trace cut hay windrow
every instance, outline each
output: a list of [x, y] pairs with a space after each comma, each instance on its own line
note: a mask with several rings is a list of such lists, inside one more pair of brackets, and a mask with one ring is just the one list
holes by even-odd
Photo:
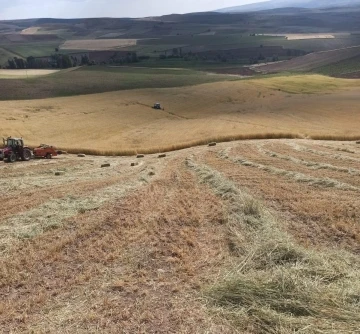
[[303, 145], [299, 145], [296, 143], [292, 142], [287, 144], [289, 145], [294, 149], [301, 152], [307, 152], [312, 153], [316, 155], [328, 157], [330, 157], [337, 160], [346, 160], [356, 162], [360, 162], [360, 159], [358, 158], [353, 157], [345, 156], [341, 154], [331, 153], [319, 150], [317, 150], [302, 146]]
[[232, 323], [239, 333], [282, 334], [299, 332], [308, 334], [329, 333], [357, 333], [360, 320], [360, 305], [358, 301], [360, 290], [360, 261], [356, 256], [346, 252], [336, 252], [325, 250], [313, 250], [300, 246], [281, 228], [282, 224], [264, 205], [243, 189], [239, 188], [222, 174], [206, 165], [199, 164], [189, 157], [186, 164], [198, 177], [201, 182], [208, 185], [224, 202], [225, 209], [224, 222], [228, 230], [227, 237], [229, 248], [234, 256], [233, 270], [219, 277], [218, 282], [204, 290], [204, 297], [212, 311]]
[[323, 169], [335, 171], [340, 172], [347, 173], [351, 175], [358, 176], [360, 175], [360, 170], [352, 168], [341, 167], [332, 165], [327, 163], [319, 163], [296, 158], [288, 155], [285, 155], [264, 149], [262, 145], [258, 145], [259, 152], [270, 157], [278, 158], [283, 160], [290, 161], [296, 164], [303, 165], [312, 169], [316, 170]]
[[140, 186], [149, 182], [149, 170], [146, 168], [140, 172], [139, 177], [127, 182], [123, 182], [112, 185], [85, 197], [73, 196], [68, 196], [58, 199], [52, 199], [45, 203], [31, 210], [14, 215], [2, 222], [0, 226], [0, 254], [4, 254], [8, 252], [10, 247], [15, 244], [15, 240], [32, 238], [49, 230], [60, 227], [69, 218], [89, 211], [96, 210], [107, 202], [116, 200], [123, 197]]
[[350, 191], [360, 192], [360, 188], [351, 185], [346, 183], [341, 182], [337, 180], [329, 178], [319, 178], [297, 172], [282, 169], [253, 162], [241, 157], [230, 157], [227, 151], [222, 151], [219, 155], [221, 158], [228, 159], [233, 162], [240, 164], [244, 166], [256, 168], [265, 171], [274, 175], [278, 175], [286, 177], [300, 183], [305, 183], [312, 186], [327, 188], [336, 188], [341, 190]]

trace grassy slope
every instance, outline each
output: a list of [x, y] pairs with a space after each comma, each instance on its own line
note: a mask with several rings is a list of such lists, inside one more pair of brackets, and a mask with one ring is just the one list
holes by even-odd
[[9, 58], [17, 57], [16, 56], [16, 54], [14, 54], [11, 52], [5, 49], [0, 47], [0, 65], [2, 66], [6, 65], [7, 62]]
[[227, 80], [234, 80], [234, 77], [217, 75], [209, 75], [203, 72], [199, 72], [186, 70], [169, 70], [138, 68], [118, 68], [96, 67], [86, 67], [73, 71], [63, 71], [51, 76], [34, 78], [26, 80], [17, 80], [7, 81], [0, 93], [0, 100], [8, 100], [41, 98], [78, 95], [112, 91], [145, 88], [158, 88], [188, 86], [197, 84]]
[[[268, 133], [289, 133], [305, 135], [359, 135], [358, 126], [359, 81], [350, 81], [314, 75], [310, 76], [292, 76], [211, 83], [187, 87], [138, 89], [72, 97], [17, 101], [4, 101], [0, 103], [0, 136], [11, 135], [21, 135], [31, 144], [46, 142], [68, 148], [86, 148], [98, 150], [124, 151], [129, 150], [168, 150], [205, 141]], [[152, 110], [151, 105], [158, 100], [166, 110]], [[171, 76], [176, 79], [176, 70]]]
[[336, 76], [342, 75], [354, 72], [360, 71], [360, 56], [359, 56], [348, 59], [335, 63], [327, 65], [322, 67], [316, 68], [313, 72], [325, 75]]
[[308, 72], [317, 68], [335, 63], [356, 57], [360, 56], [360, 45], [348, 48], [330, 50], [325, 52], [312, 53], [307, 55], [291, 59], [292, 60], [287, 61], [264, 65], [257, 67], [257, 71], [258, 70], [265, 73], [277, 73], [287, 71]]

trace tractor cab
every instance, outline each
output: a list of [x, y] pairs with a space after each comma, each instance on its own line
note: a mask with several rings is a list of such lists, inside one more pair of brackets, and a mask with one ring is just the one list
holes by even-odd
[[22, 138], [16, 138], [8, 137], [7, 139], [3, 138], [4, 147], [13, 148], [11, 149], [16, 149], [24, 146], [24, 143]]
[[4, 160], [6, 162], [15, 162], [15, 161], [20, 159], [24, 161], [27, 161], [31, 159], [31, 150], [27, 147], [24, 146], [24, 142], [22, 138], [16, 138], [8, 137], [7, 139], [3, 138], [4, 147], [0, 152], [0, 160]]
[[153, 108], [156, 109], [161, 109], [161, 104], [157, 102], [157, 103], [154, 104]]

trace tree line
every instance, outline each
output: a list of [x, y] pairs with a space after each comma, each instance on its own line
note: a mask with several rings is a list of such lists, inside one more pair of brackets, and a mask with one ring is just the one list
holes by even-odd
[[[5, 68], [12, 69], [46, 69], [51, 68], [64, 69], [77, 66], [90, 65], [96, 65], [95, 62], [90, 60], [87, 54], [77, 56], [62, 54], [55, 53], [48, 57], [41, 57], [37, 58], [32, 56], [30, 56], [25, 59], [17, 57], [10, 58]], [[139, 58], [137, 57], [136, 53], [128, 53], [127, 55], [121, 56], [114, 55], [107, 60], [102, 61], [101, 64], [116, 64], [131, 63], [138, 62]]]

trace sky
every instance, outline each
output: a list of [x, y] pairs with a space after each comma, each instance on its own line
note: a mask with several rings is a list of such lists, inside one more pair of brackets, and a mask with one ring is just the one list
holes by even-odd
[[35, 18], [75, 18], [98, 17], [139, 17], [156, 16], [174, 13], [183, 13], [207, 11], [228, 7], [258, 2], [265, 1], [263, 0], [179, 0], [112, 0], [114, 1], [106, 0], [0, 0], [0, 20]]

